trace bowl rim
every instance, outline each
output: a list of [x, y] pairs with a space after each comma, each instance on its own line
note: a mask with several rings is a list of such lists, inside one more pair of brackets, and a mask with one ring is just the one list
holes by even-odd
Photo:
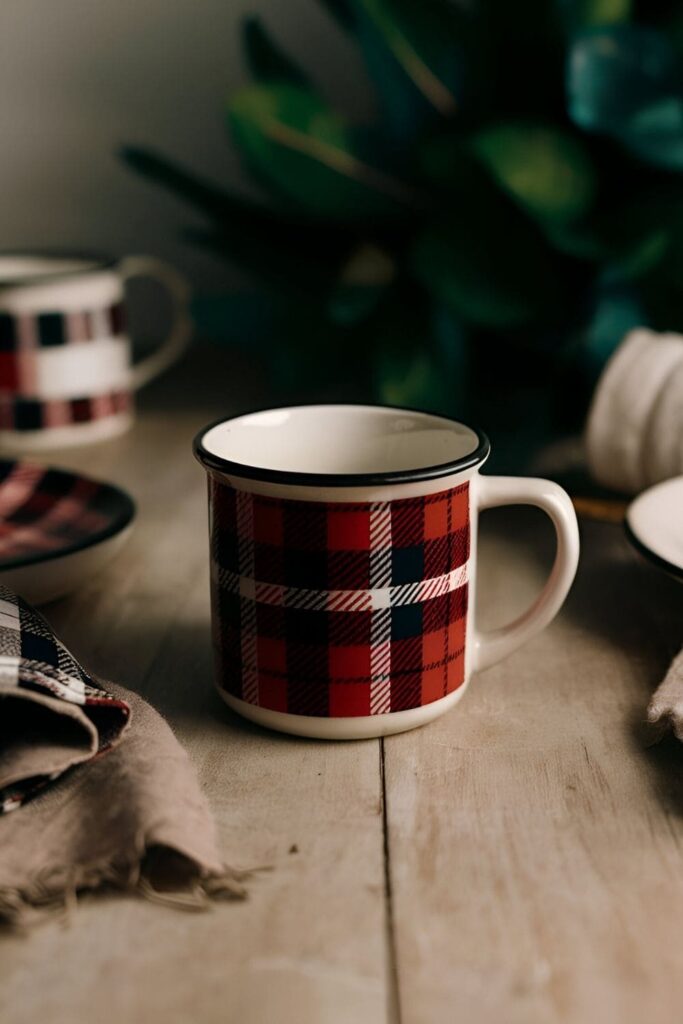
[[83, 479], [97, 484], [100, 489], [114, 495], [120, 506], [113, 515], [109, 524], [80, 539], [64, 545], [53, 550], [6, 559], [0, 557], [0, 573], [7, 571], [30, 566], [70, 555], [95, 546], [115, 536], [127, 528], [133, 521], [138, 513], [136, 503], [129, 493], [117, 485], [70, 469], [44, 464], [22, 459], [0, 459], [0, 465], [18, 465], [25, 463], [50, 471], [55, 471], [76, 479]]

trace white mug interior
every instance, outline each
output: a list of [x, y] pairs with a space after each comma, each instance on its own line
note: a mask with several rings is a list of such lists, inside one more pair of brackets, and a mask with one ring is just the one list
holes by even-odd
[[0, 311], [15, 315], [60, 312], [64, 313], [97, 310], [121, 301], [124, 295], [123, 282], [115, 263], [94, 257], [78, 257], [65, 255], [13, 254], [0, 254]]
[[60, 277], [84, 273], [103, 268], [102, 262], [92, 258], [78, 258], [50, 256], [16, 255], [0, 255], [0, 288], [4, 285], [9, 284], [38, 282], [51, 277]]
[[482, 439], [472, 428], [453, 420], [430, 413], [367, 405], [311, 405], [268, 410], [239, 416], [210, 427], [201, 437], [200, 450], [229, 465], [225, 467], [239, 472], [239, 467], [270, 473], [358, 476], [378, 474], [400, 474], [453, 464], [474, 455], [480, 447]]

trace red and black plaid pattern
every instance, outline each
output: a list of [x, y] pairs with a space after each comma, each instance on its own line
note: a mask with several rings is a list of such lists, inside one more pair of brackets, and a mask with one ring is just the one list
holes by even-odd
[[63, 554], [102, 539], [126, 525], [133, 513], [132, 507], [121, 493], [108, 485], [69, 472], [46, 468], [32, 463], [0, 460], [0, 571], [53, 554]]
[[91, 311], [61, 313], [57, 312], [14, 315], [0, 311], [0, 429], [18, 431], [32, 430], [81, 423], [109, 416], [128, 408], [131, 397], [122, 391], [88, 398], [77, 397], [61, 400], [45, 400], [39, 396], [39, 362], [42, 350], [110, 338], [120, 338], [125, 330], [124, 307], [121, 302], [113, 306]]
[[84, 423], [102, 419], [116, 414], [128, 412], [132, 409], [132, 397], [129, 391], [119, 391], [90, 397], [66, 399], [42, 399], [22, 397], [0, 391], [0, 429], [20, 432], [46, 429]]
[[105, 308], [85, 311], [29, 313], [15, 314], [0, 311], [0, 378], [2, 375], [7, 353], [24, 352], [37, 348], [78, 343], [118, 336], [125, 332], [125, 310], [122, 302]]
[[439, 700], [464, 682], [469, 544], [469, 497], [467, 484], [437, 494], [377, 503], [328, 503], [285, 500], [238, 491], [215, 476], [209, 482], [214, 639], [220, 685], [233, 695], [260, 707], [302, 715], [338, 717], [371, 715], [410, 709]]

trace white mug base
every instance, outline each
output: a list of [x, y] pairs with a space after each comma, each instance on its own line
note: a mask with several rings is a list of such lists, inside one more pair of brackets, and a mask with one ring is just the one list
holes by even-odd
[[129, 412], [121, 412], [96, 420], [28, 431], [0, 430], [0, 453], [18, 456], [31, 452], [45, 452], [58, 449], [69, 448], [110, 439], [124, 433], [132, 426], [134, 416]]
[[218, 692], [227, 705], [242, 716], [263, 727], [282, 732], [310, 738], [336, 740], [355, 740], [376, 738], [410, 730], [426, 724], [452, 708], [461, 699], [468, 685], [464, 682], [459, 688], [445, 697], [426, 705], [412, 709], [371, 716], [345, 717], [332, 718], [300, 715], [280, 712], [256, 706], [237, 698], [216, 686]]

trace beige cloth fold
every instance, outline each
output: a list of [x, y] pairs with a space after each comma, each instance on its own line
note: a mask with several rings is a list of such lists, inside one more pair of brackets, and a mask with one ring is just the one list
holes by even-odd
[[[25, 780], [39, 776], [49, 780], [77, 764], [90, 760], [99, 750], [99, 734], [95, 725], [79, 706], [41, 692], [23, 691], [20, 696], [13, 691], [12, 696], [4, 696], [0, 690], [3, 699], [0, 717], [0, 791], [5, 791]], [[123, 714], [118, 738], [125, 733], [128, 723]]]
[[683, 741], [683, 648], [674, 659], [664, 679], [655, 692], [647, 709], [647, 721], [652, 730], [655, 741], [671, 729], [678, 739]]
[[18, 773], [62, 772], [67, 765], [76, 765], [18, 808], [0, 818], [0, 919], [13, 924], [29, 923], [45, 909], [68, 906], [77, 893], [105, 885], [138, 892], [150, 899], [198, 910], [216, 896], [243, 897], [243, 874], [226, 868], [219, 853], [212, 816], [189, 758], [162, 717], [138, 696], [108, 682], [102, 686], [115, 699], [130, 706], [130, 718], [123, 738], [85, 764], [97, 749], [97, 713], [75, 704], [29, 692], [0, 701], [0, 764], [6, 778]]

